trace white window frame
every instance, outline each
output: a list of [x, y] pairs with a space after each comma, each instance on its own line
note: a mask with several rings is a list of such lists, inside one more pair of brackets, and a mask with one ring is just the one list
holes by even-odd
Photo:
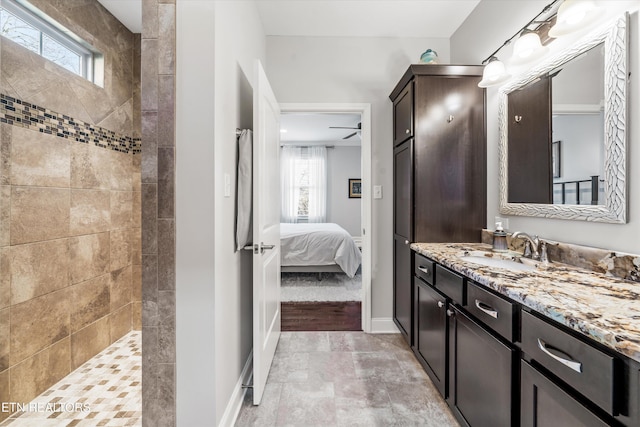
[[43, 47], [42, 39], [44, 34], [49, 37], [64, 47], [80, 56], [80, 71], [77, 75], [95, 83], [95, 64], [96, 57], [101, 56], [100, 53], [90, 48], [89, 44], [55, 21], [36, 8], [26, 3], [23, 3], [17, 0], [0, 0], [0, 7], [33, 27], [40, 32], [40, 51], [36, 52], [45, 59], [50, 60], [44, 56], [42, 51]]

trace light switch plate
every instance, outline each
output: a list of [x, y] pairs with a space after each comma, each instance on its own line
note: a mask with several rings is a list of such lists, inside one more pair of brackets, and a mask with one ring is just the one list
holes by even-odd
[[374, 185], [373, 188], [373, 198], [376, 199], [382, 199], [382, 186], [380, 185]]
[[228, 173], [224, 173], [224, 197], [229, 198], [231, 195], [231, 183], [230, 174]]

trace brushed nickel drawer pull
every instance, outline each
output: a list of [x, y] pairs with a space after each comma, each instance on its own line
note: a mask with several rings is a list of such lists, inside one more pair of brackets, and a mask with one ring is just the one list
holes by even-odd
[[418, 270], [425, 274], [430, 274], [429, 270], [428, 269], [428, 268], [421, 266], [420, 267], [419, 265]]
[[549, 349], [545, 341], [539, 338], [538, 339], [538, 347], [546, 354], [555, 360], [563, 364], [573, 370], [579, 373], [582, 373], [582, 366], [581, 362], [574, 361], [570, 356], [558, 349], [553, 348], [555, 351], [560, 353], [566, 356], [566, 358], [560, 357], [552, 353]]
[[440, 301], [439, 301], [438, 300], [437, 304], [439, 308], [445, 307], [443, 306], [445, 305], [444, 302]]
[[475, 303], [476, 307], [483, 312], [488, 315], [496, 319], [498, 318], [498, 312], [491, 307], [477, 299], [476, 298]]

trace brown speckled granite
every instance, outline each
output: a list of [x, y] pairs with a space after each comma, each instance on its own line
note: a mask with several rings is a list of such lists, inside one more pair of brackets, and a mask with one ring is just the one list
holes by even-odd
[[[627, 254], [604, 249], [590, 247], [548, 240], [543, 238], [547, 243], [548, 253], [549, 259], [553, 262], [558, 262], [623, 279], [640, 282], [640, 255]], [[511, 240], [511, 233], [509, 233], [507, 238], [509, 246], [512, 250], [522, 252], [524, 246], [523, 241], [519, 239], [515, 242]], [[492, 231], [484, 229], [482, 233], [482, 242], [486, 244], [492, 244]]]
[[410, 247], [419, 253], [492, 289], [587, 336], [620, 353], [640, 362], [640, 284], [630, 281], [560, 263], [552, 263], [547, 266], [538, 265], [535, 271], [525, 272], [485, 266], [464, 261], [459, 258], [467, 252], [483, 251], [488, 256], [496, 256], [491, 250], [491, 245], [476, 243], [414, 243]]

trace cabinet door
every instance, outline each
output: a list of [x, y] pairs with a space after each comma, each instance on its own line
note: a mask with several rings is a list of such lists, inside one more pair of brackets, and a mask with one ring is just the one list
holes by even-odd
[[414, 147], [414, 183], [415, 211], [421, 215], [415, 217], [415, 241], [426, 242], [480, 242], [481, 231], [486, 225], [486, 153], [484, 107], [484, 90], [477, 86], [479, 78], [456, 78], [436, 76], [420, 76], [415, 83], [415, 121], [416, 133]]
[[394, 146], [396, 146], [414, 135], [413, 120], [413, 82], [409, 82], [407, 85], [393, 102], [393, 124]]
[[516, 424], [513, 418], [513, 370], [515, 358], [515, 350], [495, 338], [457, 308], [449, 306], [450, 322], [449, 403], [459, 417], [463, 418], [471, 426], [508, 426]]
[[558, 386], [526, 362], [522, 360], [521, 365], [521, 427], [553, 427], [557, 426], [570, 427], [603, 427], [608, 425]]
[[394, 202], [394, 234], [411, 241], [413, 237], [413, 228], [412, 224], [413, 218], [413, 168], [412, 151], [413, 141], [409, 140], [394, 150], [394, 190], [393, 194]]
[[511, 92], [508, 96], [508, 172], [508, 203], [553, 203], [552, 194], [551, 146], [552, 140], [551, 117], [551, 78], [547, 76], [519, 90]]
[[414, 289], [415, 297], [414, 317], [415, 321], [414, 331], [415, 335], [414, 344], [415, 353], [441, 394], [446, 398], [447, 322], [446, 310], [447, 308], [446, 297], [420, 279], [416, 277]]
[[394, 243], [394, 320], [409, 345], [412, 346], [412, 291], [411, 293], [412, 280], [411, 255], [410, 242], [403, 237], [395, 237]]

